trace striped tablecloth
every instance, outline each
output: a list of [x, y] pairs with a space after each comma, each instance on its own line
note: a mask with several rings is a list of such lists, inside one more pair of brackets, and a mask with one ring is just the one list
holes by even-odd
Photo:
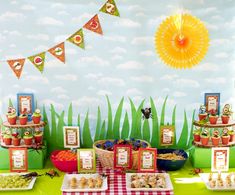
[[174, 194], [173, 191], [160, 191], [146, 192], [140, 191], [136, 192], [132, 191], [127, 191], [126, 188], [126, 183], [125, 174], [120, 174], [111, 169], [108, 169], [102, 168], [98, 160], [97, 161], [97, 172], [101, 174], [105, 174], [108, 175], [108, 190], [101, 192], [86, 192], [80, 193], [82, 192], [77, 193], [73, 192], [63, 192], [63, 195], [104, 195], [108, 194], [115, 195], [172, 195]]

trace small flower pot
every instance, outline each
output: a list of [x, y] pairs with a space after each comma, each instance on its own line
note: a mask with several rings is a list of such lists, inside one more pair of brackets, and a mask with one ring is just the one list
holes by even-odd
[[194, 134], [194, 141], [196, 142], [200, 142], [200, 135], [198, 134]]
[[17, 119], [16, 115], [15, 117], [7, 117], [7, 119], [10, 125], [15, 125], [17, 120]]
[[230, 137], [231, 136], [222, 136], [222, 144], [224, 145], [228, 145]]
[[199, 119], [199, 121], [203, 120], [207, 118], [207, 113], [203, 114], [200, 114], [198, 115]]
[[42, 143], [42, 140], [43, 136], [41, 135], [35, 135], [34, 137], [35, 143]]
[[12, 144], [15, 146], [19, 146], [20, 144], [21, 139], [19, 138], [13, 138], [12, 140]]
[[222, 115], [221, 118], [223, 124], [228, 124], [230, 117], [231, 116]]
[[19, 117], [20, 125], [26, 125], [27, 123], [28, 118], [26, 117]]
[[5, 145], [11, 145], [12, 143], [12, 138], [4, 138], [4, 141]]
[[230, 134], [230, 140], [229, 141], [231, 142], [235, 142], [235, 134]]
[[219, 145], [220, 137], [213, 137], [211, 138], [213, 146], [218, 146]]
[[216, 124], [218, 119], [218, 116], [210, 116], [209, 119], [210, 124]]
[[208, 145], [209, 139], [209, 137], [201, 137], [203, 136], [200, 137], [201, 143], [201, 144], [205, 146]]
[[24, 138], [24, 141], [25, 145], [32, 145], [33, 138]]
[[41, 119], [41, 116], [37, 117], [38, 116], [33, 116], [32, 119], [34, 124], [39, 124]]

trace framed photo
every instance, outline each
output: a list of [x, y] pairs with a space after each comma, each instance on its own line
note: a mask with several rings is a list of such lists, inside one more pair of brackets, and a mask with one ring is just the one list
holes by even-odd
[[175, 130], [175, 126], [171, 125], [163, 125], [165, 126], [161, 126], [160, 129], [160, 145], [162, 146], [166, 146], [173, 145], [174, 143], [175, 136], [174, 138]]
[[213, 109], [216, 111], [217, 115], [221, 114], [220, 113], [220, 93], [205, 93], [204, 103], [206, 107], [206, 112], [208, 112]]
[[132, 146], [128, 145], [115, 145], [114, 148], [114, 168], [119, 169], [127, 168], [128, 169], [132, 168]]
[[155, 148], [141, 148], [139, 149], [138, 162], [138, 171], [141, 172], [156, 172], [156, 163], [157, 163], [156, 159], [157, 153], [157, 149]]
[[228, 171], [229, 167], [229, 147], [214, 147], [212, 148], [211, 165], [211, 171], [214, 172]]
[[18, 93], [17, 96], [17, 105], [18, 117], [21, 114], [25, 112], [27, 113], [29, 117], [27, 118], [31, 119], [31, 117], [34, 111], [34, 95], [31, 93]]
[[64, 148], [79, 148], [80, 146], [80, 138], [79, 127], [77, 126], [65, 126], [63, 127], [64, 139]]
[[96, 172], [96, 161], [95, 150], [93, 149], [78, 149], [77, 151], [78, 167], [78, 173], [92, 173]]
[[10, 167], [10, 171], [13, 172], [26, 172], [28, 169], [28, 163], [27, 148], [9, 148], [9, 153]]

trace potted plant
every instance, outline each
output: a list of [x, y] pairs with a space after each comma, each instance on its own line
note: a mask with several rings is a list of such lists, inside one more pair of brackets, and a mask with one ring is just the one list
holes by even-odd
[[12, 132], [12, 144], [15, 146], [19, 146], [20, 144], [21, 138], [18, 132], [14, 132], [13, 134]]
[[199, 116], [198, 114], [199, 118], [199, 121], [205, 120], [206, 119], [208, 115], [206, 111], [206, 107], [203, 105], [201, 105], [199, 109]]
[[28, 120], [28, 116], [26, 112], [25, 112], [21, 114], [20, 113], [19, 120], [21, 125], [26, 125]]
[[12, 107], [8, 107], [8, 111], [6, 115], [7, 117], [7, 119], [10, 125], [15, 125], [16, 123], [17, 117], [16, 113], [16, 109]]
[[222, 134], [222, 144], [224, 145], [228, 145], [230, 138], [230, 136], [227, 128], [224, 128]]
[[211, 109], [209, 113], [210, 113], [209, 118], [210, 124], [216, 124], [218, 119], [218, 116], [215, 109]]
[[37, 128], [36, 130], [35, 128], [34, 137], [35, 143], [40, 143], [41, 145], [43, 138], [43, 132], [39, 129], [41, 128]]
[[221, 116], [222, 123], [224, 124], [228, 124], [230, 117], [232, 113], [231, 106], [229, 104], [225, 104], [224, 109], [223, 107], [223, 112]]
[[24, 136], [23, 137], [25, 145], [32, 145], [33, 137], [31, 131], [28, 130], [24, 132]]
[[32, 119], [34, 123], [35, 124], [39, 124], [41, 119], [41, 114], [40, 109], [35, 109], [34, 113], [33, 114]]
[[197, 129], [195, 129], [193, 133], [194, 138], [194, 142], [200, 142], [200, 133], [201, 133], [199, 128]]
[[219, 131], [218, 130], [214, 130], [213, 133], [212, 138], [211, 136], [212, 143], [214, 146], [218, 146], [219, 144], [220, 138]]
[[4, 135], [3, 140], [6, 146], [7, 145], [11, 145], [12, 144], [12, 140], [11, 131], [9, 130], [7, 130]]
[[233, 129], [231, 129], [230, 131], [229, 129], [230, 140], [228, 141], [232, 142], [235, 142], [235, 133]]
[[201, 132], [200, 141], [201, 139], [201, 144], [205, 146], [208, 145], [209, 139], [209, 131], [206, 129], [205, 129]]

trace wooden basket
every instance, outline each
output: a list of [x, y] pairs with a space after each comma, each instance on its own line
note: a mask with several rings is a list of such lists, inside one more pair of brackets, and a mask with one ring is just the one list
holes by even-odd
[[[97, 144], [102, 144], [108, 140], [99, 140], [95, 142], [94, 141], [93, 148], [94, 148], [98, 158], [101, 163], [102, 167], [112, 169], [114, 168], [114, 152], [112, 151], [110, 151], [99, 148], [96, 147]], [[135, 171], [138, 167], [138, 151], [136, 151], [132, 150], [132, 169], [135, 169]], [[144, 142], [148, 144], [148, 148], [152, 146], [146, 141], [142, 140], [139, 141]], [[111, 140], [109, 141], [113, 141], [115, 140]]]

